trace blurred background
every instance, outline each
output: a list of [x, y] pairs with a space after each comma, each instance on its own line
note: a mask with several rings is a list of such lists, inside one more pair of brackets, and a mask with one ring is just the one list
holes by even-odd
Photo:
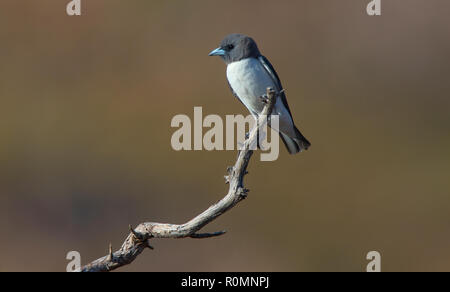
[[202, 106], [204, 114], [247, 114], [246, 110], [230, 93], [225, 77], [225, 66], [220, 59], [207, 57], [226, 34], [238, 32], [252, 36], [277, 70], [283, 82], [296, 123], [312, 143], [311, 150], [292, 157], [282, 148], [277, 162], [260, 162], [258, 153], [251, 162], [245, 184], [251, 190], [248, 199], [204, 229], [208, 231], [227, 230], [226, 236], [205, 240], [153, 240], [154, 251], [147, 250], [133, 263], [119, 271], [366, 271], [366, 253], [375, 249], [382, 254], [382, 271], [450, 271], [450, 39], [449, 0], [420, 0], [382, 1], [382, 16], [370, 17], [365, 13], [369, 0], [261, 1], [156, 1], [82, 0], [82, 17], [66, 16], [67, 0], [2, 0], [0, 6], [0, 252], [0, 271], [66, 271], [66, 253], [75, 249], [81, 253], [83, 265], [106, 254], [110, 241], [117, 250], [128, 233], [128, 225], [147, 221], [183, 223], [224, 196], [227, 191], [223, 176], [236, 157], [235, 151], [173, 151], [170, 144], [172, 117], [178, 114], [193, 116], [193, 106]]

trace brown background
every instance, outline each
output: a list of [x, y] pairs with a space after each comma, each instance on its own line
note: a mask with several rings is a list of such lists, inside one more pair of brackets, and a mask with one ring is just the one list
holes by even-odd
[[80, 251], [83, 264], [106, 254], [109, 241], [118, 249], [126, 234], [128, 224], [150, 221], [179, 223], [185, 221], [223, 196], [227, 190], [222, 180], [226, 167], [234, 162], [236, 152], [172, 151], [170, 119], [181, 112], [192, 117], [194, 106], [203, 106], [204, 114], [246, 114], [245, 108], [230, 94], [225, 78], [225, 66], [219, 59], [206, 56], [227, 33], [244, 32], [255, 38], [282, 78], [296, 122], [313, 145], [309, 152], [290, 157], [283, 148], [278, 161], [269, 163], [252, 160], [245, 186], [251, 189], [250, 198], [208, 227], [206, 231], [229, 230], [228, 235], [212, 240], [153, 240], [156, 251], [147, 251], [124, 271], [364, 271], [367, 263], [365, 256], [371, 250], [381, 251], [383, 271], [450, 271], [450, 101], [449, 97], [450, 49], [449, 0], [415, 0], [382, 1], [382, 17], [368, 17], [364, 10], [369, 0], [239, 1], [152, 1], [84, 0], [82, 17], [67, 17], [64, 7], [70, 0], [2, 0], [0, 8], [0, 271], [64, 271], [67, 263], [65, 256], [70, 249]]

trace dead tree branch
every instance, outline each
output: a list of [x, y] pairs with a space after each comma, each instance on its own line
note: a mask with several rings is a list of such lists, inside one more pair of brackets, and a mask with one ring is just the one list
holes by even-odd
[[244, 177], [247, 173], [247, 168], [258, 138], [258, 129], [267, 123], [267, 118], [271, 113], [279, 93], [268, 87], [266, 96], [262, 97], [262, 101], [265, 105], [256, 125], [251, 131], [240, 152], [234, 166], [228, 168], [228, 174], [225, 178], [229, 186], [229, 191], [225, 197], [191, 220], [183, 224], [168, 224], [148, 222], [140, 224], [134, 230], [130, 225], [130, 233], [121, 248], [114, 253], [110, 244], [108, 255], [94, 261], [88, 264], [81, 269], [82, 272], [106, 272], [114, 270], [122, 266], [129, 264], [141, 253], [147, 248], [153, 249], [148, 242], [152, 238], [187, 238], [187, 237], [200, 239], [213, 237], [223, 235], [225, 231], [210, 233], [196, 233], [202, 228], [224, 213], [232, 208], [246, 197], [249, 190], [244, 188], [243, 181]]

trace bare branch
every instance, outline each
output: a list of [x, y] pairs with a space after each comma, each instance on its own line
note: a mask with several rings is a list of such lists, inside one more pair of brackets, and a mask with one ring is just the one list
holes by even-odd
[[194, 238], [198, 239], [209, 238], [223, 235], [226, 231], [199, 234], [198, 231], [247, 197], [248, 189], [244, 188], [243, 181], [244, 177], [247, 173], [247, 167], [253, 152], [251, 145], [255, 145], [258, 138], [258, 129], [267, 123], [267, 118], [271, 113], [276, 101], [277, 96], [281, 94], [268, 87], [266, 96], [261, 98], [264, 105], [263, 110], [259, 117], [256, 125], [251, 131], [247, 139], [244, 143], [243, 150], [240, 151], [235, 165], [227, 169], [228, 174], [225, 178], [229, 186], [229, 191], [225, 197], [191, 220], [183, 224], [170, 224], [149, 222], [140, 224], [134, 230], [130, 224], [130, 233], [121, 247], [117, 252], [113, 253], [111, 245], [109, 255], [96, 260], [83, 267], [81, 272], [107, 272], [131, 263], [144, 249], [148, 248], [153, 249], [149, 244], [149, 239], [154, 238]]

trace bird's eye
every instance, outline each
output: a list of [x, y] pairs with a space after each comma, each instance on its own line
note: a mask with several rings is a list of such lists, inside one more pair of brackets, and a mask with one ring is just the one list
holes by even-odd
[[230, 51], [234, 48], [234, 45], [230, 44], [226, 46], [226, 48], [229, 52]]

